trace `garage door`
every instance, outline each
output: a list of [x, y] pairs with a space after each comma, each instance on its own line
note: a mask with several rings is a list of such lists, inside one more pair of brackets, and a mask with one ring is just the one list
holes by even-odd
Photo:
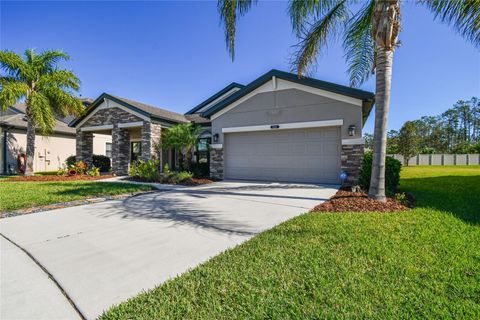
[[324, 128], [316, 128], [232, 133], [225, 134], [224, 149], [225, 179], [231, 179], [279, 181], [325, 183], [339, 183], [341, 141], [340, 134], [340, 127], [326, 127]]

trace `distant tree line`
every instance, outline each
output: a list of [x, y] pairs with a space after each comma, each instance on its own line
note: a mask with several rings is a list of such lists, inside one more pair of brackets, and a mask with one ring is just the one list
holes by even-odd
[[[461, 99], [451, 108], [437, 116], [424, 116], [417, 120], [407, 121], [399, 131], [395, 130], [390, 130], [387, 135], [387, 154], [401, 154], [408, 158], [420, 154], [447, 153], [461, 154], [468, 153], [480, 153], [480, 98], [474, 97], [467, 101]], [[371, 149], [373, 145], [373, 135], [367, 133], [365, 136], [365, 147]]]

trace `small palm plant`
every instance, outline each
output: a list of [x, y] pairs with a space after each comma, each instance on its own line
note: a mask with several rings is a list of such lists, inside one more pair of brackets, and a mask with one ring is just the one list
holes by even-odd
[[[401, 0], [289, 0], [289, 12], [293, 28], [299, 39], [298, 49], [293, 58], [293, 67], [301, 77], [315, 62], [321, 50], [327, 46], [328, 42], [343, 37], [343, 44], [352, 86], [358, 86], [368, 79], [372, 73], [376, 72], [376, 102], [373, 157], [373, 161], [369, 196], [379, 201], [386, 201], [385, 192], [385, 169], [387, 122], [390, 100], [391, 82], [394, 51], [399, 44], [397, 39], [401, 28]], [[480, 0], [416, 0], [417, 4], [424, 6], [432, 12], [434, 17], [452, 26], [458, 33], [476, 46], [480, 46]], [[234, 56], [236, 25], [238, 18], [249, 11], [256, 0], [218, 0], [218, 10], [225, 29], [225, 41], [232, 60]]]
[[4, 111], [19, 101], [24, 100], [26, 105], [27, 132], [26, 161], [25, 175], [33, 175], [33, 167], [35, 152], [35, 140], [36, 128], [43, 134], [52, 134], [56, 123], [56, 117], [65, 117], [69, 115], [78, 116], [84, 109], [82, 102], [73, 94], [80, 88], [80, 81], [72, 71], [64, 70], [57, 67], [58, 63], [69, 59], [68, 55], [62, 51], [50, 50], [38, 54], [32, 49], [27, 49], [24, 54], [24, 58], [12, 51], [0, 51], [0, 68], [2, 72], [0, 76], [0, 108]]
[[181, 151], [181, 153], [183, 160], [183, 168], [188, 171], [191, 169], [192, 159], [192, 153], [194, 148], [197, 144], [199, 139], [200, 127], [191, 123], [184, 123], [175, 125], [168, 129], [164, 131], [161, 142], [162, 146], [169, 148], [173, 148]]

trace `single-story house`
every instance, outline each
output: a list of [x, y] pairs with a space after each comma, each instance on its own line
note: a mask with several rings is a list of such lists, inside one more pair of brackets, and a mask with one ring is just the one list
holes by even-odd
[[364, 91], [311, 78], [300, 78], [294, 74], [273, 69], [246, 85], [233, 83], [213, 95], [185, 114], [181, 114], [105, 93], [95, 100], [84, 115], [69, 124], [76, 129], [77, 149], [77, 158], [90, 163], [93, 150], [93, 134], [112, 134], [112, 168], [116, 174], [127, 174], [131, 160], [156, 158], [161, 160], [162, 166], [166, 163], [174, 167], [177, 160], [175, 151], [158, 148], [157, 144], [161, 138], [161, 131], [178, 123], [193, 122], [203, 126], [201, 148], [196, 152], [197, 160], [208, 159], [211, 176], [218, 179], [266, 180], [275, 181], [330, 183], [340, 183], [340, 172], [348, 173], [347, 184], [356, 183], [363, 156], [364, 142], [362, 135], [362, 128], [374, 104], [374, 93]]
[[[10, 107], [5, 111], [0, 113], [0, 174], [14, 174], [19, 173], [19, 160], [26, 151], [26, 133], [27, 123], [25, 118], [26, 106], [22, 102]], [[76, 134], [75, 130], [67, 125], [73, 118], [62, 118], [57, 119], [53, 134], [47, 136], [43, 136], [37, 131], [35, 143], [34, 171], [54, 171], [62, 168], [65, 164], [66, 158], [75, 154], [76, 148]], [[109, 155], [109, 151], [111, 147], [111, 137], [107, 135], [97, 135], [94, 139], [93, 150], [94, 154], [105, 155]], [[84, 99], [84, 104], [88, 104], [88, 100]]]

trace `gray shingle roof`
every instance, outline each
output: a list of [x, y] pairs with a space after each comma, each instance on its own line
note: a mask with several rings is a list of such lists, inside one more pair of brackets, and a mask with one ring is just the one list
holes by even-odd
[[184, 115], [164, 109], [149, 105], [136, 101], [129, 99], [111, 95], [110, 96], [115, 98], [126, 103], [135, 107], [152, 115], [163, 119], [176, 121], [181, 122], [188, 122]]
[[[0, 119], [0, 126], [4, 126], [13, 127], [19, 129], [25, 129], [26, 131], [27, 126], [27, 122], [25, 119], [25, 114], [17, 114], [13, 115], [2, 116]], [[75, 135], [76, 131], [74, 128], [70, 128], [67, 124], [57, 119], [54, 131], [55, 133], [59, 133]]]
[[112, 95], [111, 94], [103, 93], [93, 102], [84, 114], [80, 117], [72, 121], [69, 125], [72, 127], [76, 126], [79, 123], [93, 111], [97, 107], [102, 103], [105, 98], [116, 102], [134, 111], [138, 112], [155, 120], [161, 120], [166, 121], [172, 123], [182, 123], [189, 122], [184, 115], [164, 109], [160, 108], [133, 100], [125, 98]]

